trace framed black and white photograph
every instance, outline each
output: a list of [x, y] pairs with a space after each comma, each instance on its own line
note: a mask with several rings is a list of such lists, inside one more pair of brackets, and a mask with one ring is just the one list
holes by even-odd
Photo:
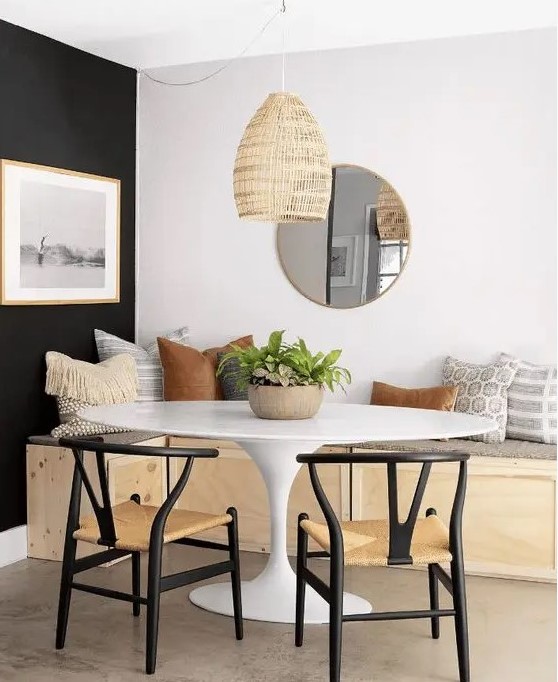
[[120, 180], [21, 162], [1, 160], [2, 254], [2, 304], [9, 305], [100, 303], [119, 302]]
[[348, 236], [333, 236], [330, 255], [330, 281], [332, 287], [340, 287], [355, 286], [356, 282], [356, 257], [358, 249], [359, 235], [350, 235]]

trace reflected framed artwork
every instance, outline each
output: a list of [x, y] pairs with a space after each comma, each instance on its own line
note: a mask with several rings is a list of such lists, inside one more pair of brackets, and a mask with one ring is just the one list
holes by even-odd
[[120, 259], [120, 180], [68, 170], [8, 160], [1, 160], [1, 212], [2, 260], [1, 303], [5, 305], [41, 305], [97, 303], [119, 303]]
[[330, 254], [330, 278], [332, 287], [342, 287], [355, 286], [356, 280], [356, 256], [358, 252], [359, 235], [349, 235], [347, 236], [333, 236]]

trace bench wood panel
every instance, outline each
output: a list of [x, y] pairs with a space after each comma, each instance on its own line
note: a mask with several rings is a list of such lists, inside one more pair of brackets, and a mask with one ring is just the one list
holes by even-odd
[[[463, 529], [466, 568], [469, 573], [530, 579], [556, 580], [555, 552], [555, 522], [556, 470], [554, 462], [543, 460], [509, 460], [474, 457], [469, 461], [467, 494], [464, 512]], [[355, 465], [354, 478], [353, 519], [386, 518], [387, 502], [387, 487], [385, 465]], [[456, 482], [456, 464], [444, 463], [433, 466], [421, 508], [422, 515], [428, 507], [435, 507], [440, 517], [448, 524]], [[399, 502], [401, 517], [408, 511], [418, 476], [419, 466], [404, 464], [398, 466]]]

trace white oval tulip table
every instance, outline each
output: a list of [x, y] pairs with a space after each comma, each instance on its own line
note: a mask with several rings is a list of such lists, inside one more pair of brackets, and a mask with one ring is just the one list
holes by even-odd
[[[301, 465], [296, 462], [296, 455], [314, 451], [324, 444], [346, 444], [370, 441], [391, 441], [454, 438], [485, 433], [497, 427], [494, 422], [474, 415], [430, 410], [333, 403], [324, 404], [317, 416], [307, 420], [279, 421], [258, 419], [251, 411], [246, 401], [210, 401], [204, 402], [150, 402], [86, 408], [81, 414], [85, 419], [117, 427], [182, 436], [235, 441], [245, 450], [258, 466], [268, 491], [271, 523], [271, 539], [269, 559], [263, 572], [253, 580], [242, 582], [243, 615], [248, 619], [272, 622], [293, 623], [295, 613], [295, 576], [288, 559], [286, 547], [287, 533], [286, 523], [289, 492]], [[200, 608], [226, 615], [233, 615], [230, 583], [217, 583], [193, 589], [189, 599]], [[328, 605], [308, 586], [306, 592], [306, 621], [310, 623], [328, 622]], [[344, 613], [370, 612], [371, 603], [355, 595], [344, 593]]]

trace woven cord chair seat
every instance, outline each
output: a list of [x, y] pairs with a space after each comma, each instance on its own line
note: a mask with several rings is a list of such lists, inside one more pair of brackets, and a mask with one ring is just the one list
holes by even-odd
[[[387, 566], [389, 549], [389, 525], [387, 520], [342, 521], [341, 526], [344, 544], [344, 563], [348, 566]], [[413, 564], [425, 564], [451, 562], [452, 558], [449, 548], [449, 532], [444, 523], [434, 514], [425, 518], [417, 520], [411, 544], [410, 553]], [[329, 551], [330, 547], [329, 531], [326, 525], [303, 519], [301, 526], [324, 550]]]
[[[146, 505], [139, 505], [132, 501], [128, 501], [117, 505], [112, 508], [117, 539], [114, 548], [132, 551], [148, 551], [151, 528], [159, 507]], [[226, 525], [232, 521], [232, 517], [228, 514], [216, 515], [194, 511], [173, 509], [168, 516], [164, 531], [164, 543], [172, 542], [212, 528]], [[93, 514], [80, 518], [80, 528], [74, 532], [73, 537], [77, 540], [97, 544], [100, 538], [100, 533], [96, 518]]]

